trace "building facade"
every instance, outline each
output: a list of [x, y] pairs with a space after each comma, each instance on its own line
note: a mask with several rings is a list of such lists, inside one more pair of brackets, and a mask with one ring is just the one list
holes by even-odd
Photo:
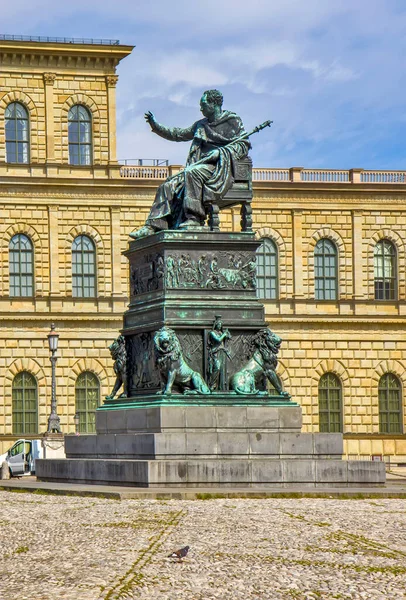
[[[133, 48], [110, 41], [0, 40], [0, 207], [0, 386], [3, 398], [0, 407], [0, 452], [20, 437], [35, 437], [46, 431], [51, 399], [51, 368], [47, 337], [52, 321], [60, 335], [56, 369], [58, 409], [63, 432], [74, 432], [74, 414], [79, 413], [81, 431], [93, 431], [95, 408], [111, 390], [115, 379], [108, 347], [119, 332], [128, 301], [128, 267], [122, 253], [128, 246], [128, 234], [144, 222], [158, 185], [179, 166], [119, 166], [116, 157], [116, 66]], [[346, 452], [351, 458], [378, 455], [406, 463], [405, 406], [406, 364], [406, 205], [406, 173], [396, 172], [291, 169], [254, 169], [254, 226], [262, 244], [258, 252], [258, 293], [263, 299], [269, 324], [284, 340], [278, 372], [284, 386], [302, 407], [305, 431], [343, 431]], [[223, 229], [240, 230], [239, 209], [231, 209], [220, 215]]]

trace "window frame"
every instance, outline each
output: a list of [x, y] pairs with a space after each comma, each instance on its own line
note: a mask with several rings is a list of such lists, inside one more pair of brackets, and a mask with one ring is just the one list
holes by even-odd
[[[343, 386], [340, 377], [334, 372], [329, 371], [321, 375], [318, 386], [318, 400], [319, 422], [319, 433], [343, 433], [344, 422], [343, 415]], [[329, 379], [334, 379], [337, 384], [336, 386], [330, 385], [323, 387], [323, 384], [326, 379], [329, 383]], [[332, 410], [331, 403], [336, 400], [338, 400], [339, 408]], [[338, 391], [338, 399], [331, 398], [331, 392]], [[322, 409], [321, 405], [322, 400], [326, 402], [327, 407]], [[326, 398], [321, 398], [321, 392], [323, 392], [326, 391]], [[332, 415], [338, 415], [338, 419], [332, 420]]]
[[[70, 107], [68, 114], [68, 146], [69, 164], [73, 166], [89, 166], [93, 165], [93, 122], [92, 113], [88, 107], [81, 103], [77, 103]], [[89, 141], [81, 141], [81, 124], [85, 124], [85, 134], [88, 135]], [[88, 117], [88, 119], [80, 119], [80, 108], [84, 111]], [[77, 131], [74, 131], [73, 124], [76, 124]], [[77, 135], [77, 141], [73, 140], [74, 135]], [[77, 115], [72, 115], [76, 109]], [[82, 157], [82, 150], [87, 150], [84, 152]], [[73, 151], [77, 148], [77, 152]]]
[[[257, 297], [262, 300], [279, 300], [279, 251], [277, 243], [270, 237], [265, 236], [261, 238], [261, 244], [256, 251], [256, 283]], [[269, 256], [269, 265], [267, 263], [267, 259]], [[263, 274], [259, 271], [263, 268]], [[269, 267], [270, 273], [266, 269]], [[263, 261], [261, 265], [261, 257]]]
[[[75, 410], [79, 417], [78, 433], [95, 433], [96, 431], [95, 427], [96, 411], [100, 405], [101, 393], [101, 385], [99, 377], [93, 371], [87, 370], [80, 373], [77, 378], [75, 384]], [[89, 408], [89, 401], [88, 392], [93, 390], [97, 390], [97, 404], [96, 408]], [[88, 386], [88, 380], [93, 378], [96, 383], [97, 381], [97, 386]], [[78, 398], [78, 392], [81, 392], [84, 391], [84, 398]], [[79, 406], [79, 401], [85, 404], [84, 408]], [[85, 385], [81, 386], [81, 379], [84, 379]]]
[[[38, 433], [38, 382], [35, 376], [27, 370], [18, 372], [12, 381], [12, 431], [13, 435], [34, 435]], [[21, 392], [22, 397], [21, 402], [21, 410], [17, 411], [16, 404], [20, 399], [16, 398], [17, 392]], [[33, 400], [35, 401], [35, 409], [28, 410], [26, 407], [26, 403]], [[26, 398], [27, 392], [34, 390], [34, 398]], [[26, 385], [26, 380], [33, 382], [35, 385]], [[18, 422], [15, 416], [16, 414], [21, 415], [21, 419]], [[27, 416], [34, 415], [33, 419], [27, 421]], [[22, 385], [18, 386], [20, 378], [22, 381]]]
[[[403, 417], [403, 389], [401, 380], [397, 375], [391, 372], [387, 372], [382, 375], [378, 383], [378, 398], [379, 420], [379, 433], [390, 435], [402, 434], [404, 430]], [[398, 406], [397, 410], [390, 410], [390, 398], [389, 396], [391, 389], [387, 382], [389, 382], [390, 378], [397, 382], [398, 386], [395, 390], [399, 393], [397, 398]], [[390, 417], [395, 414], [398, 416], [397, 427], [396, 431], [391, 431], [391, 425], [392, 425]], [[386, 424], [382, 416], [384, 413], [386, 416]], [[386, 396], [383, 400], [382, 395], [385, 391]], [[382, 409], [383, 402], [387, 405]], [[384, 380], [385, 385], [381, 385], [383, 380]]]
[[[8, 104], [4, 113], [4, 124], [5, 146], [5, 159], [7, 164], [30, 164], [30, 114], [28, 109], [21, 101], [13, 101]], [[6, 115], [12, 106], [17, 107], [21, 107], [26, 117], [17, 117], [15, 114], [10, 117]], [[26, 121], [27, 124], [25, 129], [26, 139], [19, 139], [18, 130], [18, 121]], [[14, 121], [14, 139], [8, 139], [8, 124], [10, 121]], [[12, 144], [15, 148], [15, 152], [16, 160], [11, 160], [9, 156], [8, 144]], [[23, 149], [22, 155], [27, 154], [22, 160], [18, 160], [19, 154], [19, 144], [21, 144]]]
[[[396, 245], [390, 240], [384, 237], [375, 244], [373, 253], [374, 277], [374, 299], [378, 301], [396, 301], [398, 298], [398, 254]], [[385, 275], [385, 269], [386, 265], [385, 260], [385, 244], [393, 250], [392, 259], [392, 263], [390, 268], [393, 272], [393, 276], [389, 277]], [[383, 247], [383, 251], [379, 254], [377, 254], [376, 249]], [[381, 290], [377, 290], [377, 284], [381, 282]], [[379, 273], [380, 268], [382, 275], [381, 277], [377, 276], [377, 272]], [[377, 260], [381, 259], [381, 264], [377, 264]], [[389, 282], [388, 286], [384, 285]], [[378, 297], [380, 295], [383, 297]]]
[[[33, 298], [35, 294], [34, 283], [34, 245], [31, 238], [26, 233], [16, 233], [9, 241], [9, 298]], [[18, 245], [16, 249], [11, 247], [14, 240], [18, 240]], [[28, 241], [27, 247], [22, 247], [21, 243], [23, 239]], [[27, 277], [27, 283], [23, 286], [23, 278]], [[30, 259], [22, 260], [23, 256], [30, 257]], [[15, 272], [13, 268], [18, 264], [18, 268]], [[22, 293], [25, 288], [29, 291], [26, 293]], [[24, 272], [24, 265], [27, 270]], [[13, 256], [17, 260], [12, 260]]]
[[[81, 234], [76, 236], [71, 245], [72, 265], [72, 298], [91, 299], [97, 297], [97, 249], [94, 240], [89, 236], [85, 234]], [[85, 273], [86, 267], [92, 263], [84, 261], [83, 257], [93, 255], [93, 272]], [[83, 240], [89, 240], [92, 250], [83, 249]], [[93, 279], [93, 286], [85, 285], [85, 278], [87, 277]], [[74, 244], [79, 239], [81, 244], [81, 249], [74, 248]], [[80, 272], [74, 272], [78, 265], [80, 266]], [[85, 293], [85, 289], [92, 290], [89, 294]], [[77, 260], [80, 255], [80, 262]], [[78, 282], [80, 279], [80, 285]]]
[[[338, 248], [334, 241], [327, 237], [324, 237], [319, 239], [314, 248], [314, 296], [316, 301], [336, 301], [339, 299], [338, 276], [339, 259]], [[334, 297], [326, 297], [327, 293], [331, 293], [331, 289], [326, 286], [326, 282], [334, 282]], [[326, 275], [326, 270], [333, 268], [334, 270], [334, 276]], [[325, 248], [328, 243], [334, 250], [334, 252], [327, 252]], [[334, 262], [333, 266], [325, 263], [329, 258], [333, 258]], [[322, 275], [317, 275], [317, 269], [321, 269]], [[318, 252], [318, 248], [322, 248], [322, 252]], [[318, 282], [322, 282], [322, 285], [318, 286]], [[318, 264], [320, 260], [322, 264]]]

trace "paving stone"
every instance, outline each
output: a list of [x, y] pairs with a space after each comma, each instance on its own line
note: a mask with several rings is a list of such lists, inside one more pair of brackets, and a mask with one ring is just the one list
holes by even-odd
[[[184, 500], [116, 500], [0, 491], [0, 554], [2, 558], [1, 600], [37, 598], [43, 600], [117, 600], [121, 598], [154, 599], [233, 600], [332, 599], [336, 598], [386, 600], [404, 598], [406, 591], [406, 509], [404, 499], [352, 500], [326, 499], [210, 499], [190, 501]], [[166, 558], [170, 552], [185, 545], [191, 546], [185, 561], [179, 562]]]

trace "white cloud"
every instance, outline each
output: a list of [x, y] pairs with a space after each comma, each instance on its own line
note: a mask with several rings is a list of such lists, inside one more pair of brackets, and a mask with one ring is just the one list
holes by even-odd
[[7, 33], [59, 36], [120, 38], [122, 42], [136, 44], [135, 52], [119, 66], [120, 80], [118, 86], [118, 144], [120, 156], [139, 157], [144, 153], [181, 163], [187, 154], [187, 144], [172, 144], [153, 135], [143, 120], [144, 110], [155, 110], [161, 120], [169, 125], [186, 126], [200, 116], [198, 102], [201, 92], [209, 87], [219, 87], [225, 95], [226, 106], [240, 113], [248, 128], [267, 118], [274, 118], [273, 129], [254, 138], [252, 156], [258, 164], [287, 166], [300, 162], [310, 166], [351, 166], [350, 160], [359, 165], [378, 167], [380, 161], [391, 160], [393, 168], [397, 167], [395, 154], [388, 160], [384, 153], [390, 142], [382, 143], [383, 136], [393, 136], [393, 146], [405, 132], [406, 122], [404, 71], [404, 57], [406, 50], [406, 12], [401, 3], [391, 0], [358, 0], [352, 3], [321, 0], [251, 0], [247, 2], [208, 0], [192, 3], [188, 0], [174, 0], [169, 4], [163, 0], [121, 0], [120, 5], [104, 0], [70, 0], [68, 4], [55, 0], [16, 0], [2, 3], [2, 32]]

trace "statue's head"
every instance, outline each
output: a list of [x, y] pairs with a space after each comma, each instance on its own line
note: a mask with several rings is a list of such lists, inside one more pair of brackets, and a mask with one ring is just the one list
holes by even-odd
[[212, 117], [221, 110], [223, 99], [222, 93], [215, 89], [211, 90], [206, 90], [203, 94], [200, 101], [200, 108], [202, 113], [205, 117], [210, 119]]
[[217, 315], [214, 320], [213, 325], [213, 329], [216, 330], [221, 330], [222, 328], [222, 322], [221, 315]]

